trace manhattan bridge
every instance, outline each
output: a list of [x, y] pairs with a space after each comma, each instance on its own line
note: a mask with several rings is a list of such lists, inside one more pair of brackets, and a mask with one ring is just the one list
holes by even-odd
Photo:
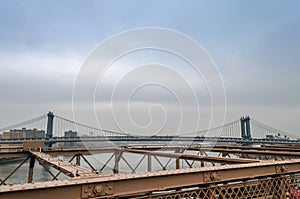
[[[220, 198], [300, 198], [300, 191], [298, 187], [300, 183], [300, 141], [297, 136], [274, 128], [247, 116], [217, 127], [177, 136], [149, 135], [134, 135], [97, 128], [76, 122], [49, 112], [49, 113], [6, 127], [0, 128], [1, 137], [0, 144], [0, 160], [7, 161], [18, 161], [17, 165], [5, 176], [0, 175], [0, 198], [58, 198], [184, 198], [203, 199]], [[29, 130], [42, 132], [41, 136], [7, 136], [14, 132]], [[50, 178], [46, 181], [40, 181], [35, 178], [37, 166], [41, 168]], [[17, 176], [18, 170], [23, 167], [27, 168], [25, 181], [14, 180]], [[91, 157], [97, 157], [98, 161], [93, 161]]]

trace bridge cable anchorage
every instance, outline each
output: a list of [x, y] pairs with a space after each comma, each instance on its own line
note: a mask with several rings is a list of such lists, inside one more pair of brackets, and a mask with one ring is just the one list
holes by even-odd
[[45, 114], [42, 115], [29, 120], [19, 123], [12, 125], [6, 127], [0, 128], [0, 132], [8, 131], [12, 129], [16, 129], [17, 128], [22, 127], [38, 122], [43, 120], [47, 118], [47, 115]]
[[[53, 116], [57, 119], [55, 125], [56, 125], [55, 130], [57, 130], [56, 133], [58, 132], [62, 132], [62, 127], [63, 125], [67, 126], [69, 124], [65, 124], [68, 123], [74, 126], [75, 124], [75, 127], [78, 131], [79, 127], [84, 128], [86, 129], [84, 130], [89, 130], [96, 131], [95, 134], [96, 132], [100, 133], [101, 136], [131, 136], [129, 133], [119, 132], [103, 129], [98, 128], [90, 126], [73, 121], [69, 119], [64, 118], [56, 115]], [[89, 133], [91, 132], [86, 132]], [[92, 133], [94, 133], [93, 131]], [[63, 123], [64, 122], [66, 123]]]

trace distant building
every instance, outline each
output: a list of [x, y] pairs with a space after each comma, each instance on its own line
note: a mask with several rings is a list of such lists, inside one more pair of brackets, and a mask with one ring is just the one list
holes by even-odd
[[[64, 134], [64, 137], [67, 138], [75, 138], [77, 137], [77, 133], [76, 131], [68, 130], [70, 131], [66, 131]], [[65, 142], [64, 145], [65, 147], [78, 146], [78, 143], [74, 142]]]
[[77, 132], [76, 131], [68, 130], [70, 131], [66, 131], [64, 134], [65, 137], [68, 138], [72, 138], [77, 137]]
[[[6, 140], [23, 139], [40, 139], [45, 138], [45, 131], [43, 130], [37, 130], [36, 128], [32, 129], [29, 129], [24, 128], [20, 129], [13, 129], [8, 132], [3, 132], [2, 136], [2, 140]], [[7, 147], [8, 148], [14, 146], [22, 146], [22, 144], [2, 144], [1, 147], [3, 148]], [[1, 149], [2, 152], [5, 152], [16, 151], [15, 149]]]
[[21, 129], [13, 129], [8, 132], [3, 132], [3, 139], [12, 139], [25, 138], [30, 139], [45, 138], [45, 131], [43, 130], [37, 130], [36, 128], [30, 129], [23, 128]]

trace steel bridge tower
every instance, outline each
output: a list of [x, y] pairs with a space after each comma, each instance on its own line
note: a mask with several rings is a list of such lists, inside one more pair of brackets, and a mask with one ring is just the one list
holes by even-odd
[[251, 138], [250, 122], [250, 117], [248, 116], [244, 117], [243, 117], [240, 119], [241, 123], [241, 137], [244, 139], [250, 140], [252, 137]]

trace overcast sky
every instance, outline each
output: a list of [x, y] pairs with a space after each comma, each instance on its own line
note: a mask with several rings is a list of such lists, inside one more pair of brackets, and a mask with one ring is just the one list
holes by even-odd
[[[186, 34], [204, 47], [218, 68], [223, 79], [227, 100], [225, 121], [237, 120], [243, 115], [248, 115], [262, 122], [294, 134], [299, 133], [300, 107], [300, 1], [249, 1], [147, 1], [45, 1], [1, 0], [0, 5], [0, 88], [1, 92], [0, 103], [0, 127], [37, 116], [51, 110], [56, 114], [70, 118], [73, 118], [72, 101], [72, 94], [74, 83], [84, 61], [99, 44], [113, 35], [136, 28], [151, 27], [167, 28]], [[132, 55], [122, 59], [112, 67], [105, 84], [97, 88], [95, 109], [103, 127], [114, 129], [118, 129], [109, 113], [111, 109], [106, 99], [113, 87], [108, 82], [118, 81], [124, 90], [145, 77], [151, 80], [152, 74], [155, 81], [168, 78], [174, 80], [179, 77], [163, 70], [159, 73], [149, 72], [145, 73], [151, 66], [139, 73], [130, 73], [129, 80], [124, 83], [114, 78], [122, 65], [130, 66], [137, 58], [145, 60], [149, 59], [149, 63], [158, 63], [162, 55], [165, 61], [171, 59], [169, 65], [175, 68], [182, 67], [184, 63], [163, 53], [152, 52]], [[150, 120], [148, 112], [152, 105], [158, 105], [151, 114], [159, 119], [158, 124], [154, 121], [153, 126], [146, 131], [159, 131], [167, 111], [167, 117], [174, 117], [164, 128], [167, 133], [178, 128], [180, 111], [171, 93], [159, 86], [152, 85], [144, 90], [142, 89], [134, 95], [130, 102], [132, 120], [140, 127], [146, 127]], [[205, 108], [209, 106], [208, 94], [201, 82], [193, 81], [193, 74], [190, 70], [190, 79], [202, 101], [199, 106], [202, 111], [201, 121], [208, 121], [211, 116]], [[118, 124], [120, 129], [126, 130], [126, 116], [118, 113], [118, 109], [123, 110], [127, 103], [122, 103], [122, 97], [115, 99]], [[185, 101], [187, 116], [193, 117], [194, 105], [192, 101]], [[95, 126], [95, 120], [88, 114], [81, 117], [82, 122]], [[189, 131], [189, 118], [183, 121], [183, 131]], [[177, 84], [178, 92], [184, 91], [184, 83]], [[185, 73], [187, 69], [181, 68], [179, 73]], [[83, 101], [80, 108], [86, 109]]]

